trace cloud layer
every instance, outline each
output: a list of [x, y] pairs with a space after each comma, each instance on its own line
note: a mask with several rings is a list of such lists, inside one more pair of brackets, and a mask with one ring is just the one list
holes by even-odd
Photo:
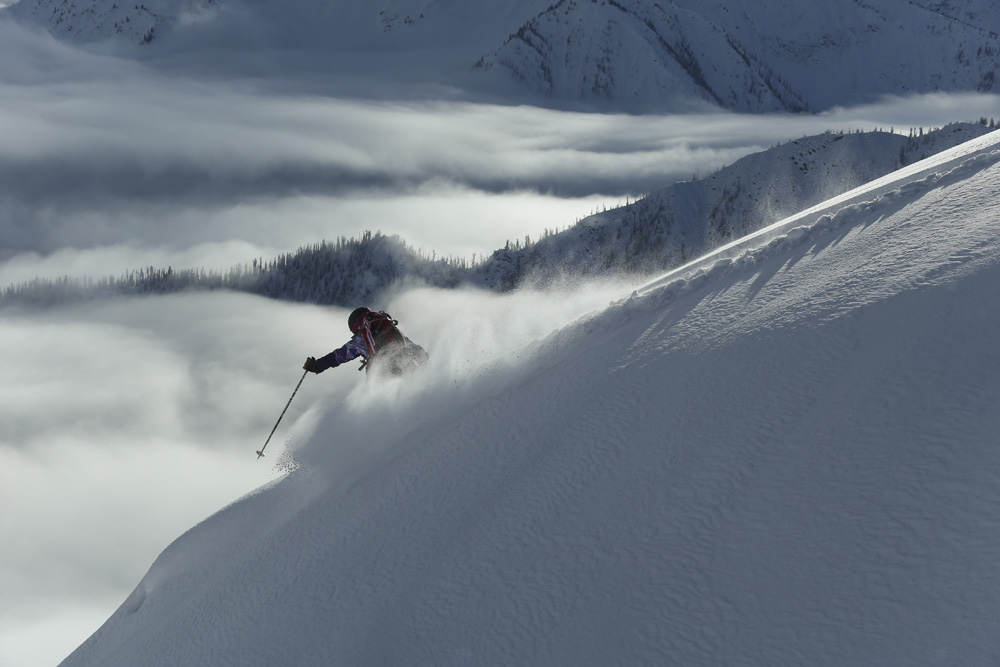
[[[56, 664], [114, 610], [160, 552], [175, 537], [208, 514], [275, 476], [272, 458], [258, 463], [252, 451], [261, 445], [299, 375], [298, 366], [310, 350], [333, 346], [333, 328], [344, 329], [337, 310], [293, 306], [237, 295], [206, 295], [175, 298], [124, 301], [44, 313], [5, 312], [0, 322], [0, 362], [5, 372], [0, 394], [0, 499], [7, 510], [0, 515], [0, 629], [0, 663], [26, 665]], [[344, 375], [313, 384], [289, 412], [287, 428], [311, 405], [330, 397], [355, 378]], [[275, 454], [289, 433], [286, 427], [275, 439]], [[51, 652], [46, 662], [37, 656]]]
[[[610, 204], [712, 170], [781, 141], [828, 130], [925, 126], [988, 115], [997, 106], [995, 97], [972, 96], [890, 100], [879, 106], [837, 111], [818, 117], [746, 117], [730, 114], [639, 116], [573, 113], [462, 102], [330, 97], [330, 82], [311, 90], [307, 82], [281, 88], [274, 79], [211, 75], [190, 78], [174, 70], [77, 49], [0, 20], [0, 144], [0, 262], [26, 252], [46, 256], [71, 248], [78, 252], [104, 247], [136, 249], [137, 260], [160, 256], [182, 262], [184, 252], [243, 242], [266, 254], [329, 238], [358, 235], [367, 229], [400, 234], [426, 251], [463, 256], [492, 251], [506, 240], [572, 224], [602, 202]], [[25, 274], [23, 257], [20, 270], [6, 273], [16, 279]]]

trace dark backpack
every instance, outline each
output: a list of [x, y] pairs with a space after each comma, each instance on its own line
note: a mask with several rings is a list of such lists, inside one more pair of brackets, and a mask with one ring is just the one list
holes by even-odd
[[383, 311], [376, 312], [372, 311], [367, 314], [366, 319], [375, 343], [376, 353], [388, 346], [405, 342], [405, 338], [398, 328], [398, 322], [389, 315]]
[[398, 322], [383, 311], [371, 311], [365, 316], [375, 344], [375, 354], [369, 359], [364, 361], [358, 370], [367, 370], [369, 363], [378, 359], [377, 365], [387, 374], [395, 376], [402, 375], [414, 370], [427, 361], [428, 355], [422, 347], [406, 339], [397, 327]]

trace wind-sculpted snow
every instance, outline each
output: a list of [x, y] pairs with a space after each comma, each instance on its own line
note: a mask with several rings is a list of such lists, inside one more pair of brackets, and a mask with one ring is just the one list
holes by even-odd
[[523, 345], [449, 377], [453, 363], [441, 361], [407, 381], [364, 382], [341, 403], [314, 412], [289, 447], [298, 467], [282, 480], [220, 512], [170, 545], [119, 611], [64, 664], [89, 665], [683, 664], [704, 665], [990, 664], [999, 651], [996, 555], [1000, 547], [1000, 456], [994, 442], [1000, 426], [1000, 291], [1000, 134], [995, 133], [791, 220], [676, 272], [531, 344]]
[[[897, 212], [915, 199], [931, 199], [934, 191], [968, 176], [1000, 161], [1000, 149], [996, 146], [997, 132], [976, 141], [972, 141], [908, 169], [875, 181], [717, 249], [703, 258], [669, 273], [643, 288], [643, 292], [661, 288], [673, 293], [683, 292], [707, 281], [720, 280], [731, 271], [757, 266], [777, 255], [786, 255], [789, 251], [811, 243], [818, 243], [843, 229], [866, 225], [867, 221]], [[927, 265], [931, 275], [946, 271], [953, 263], [949, 258], [951, 254], [973, 257], [981, 255], [979, 251], [963, 252], [961, 245], [968, 242], [967, 234], [957, 234], [958, 246], [951, 240], [953, 230], [946, 228], [931, 238], [922, 235], [912, 240], [911, 259]], [[859, 275], [870, 268], [860, 261], [846, 263], [840, 269], [841, 279], [859, 283]], [[881, 295], [878, 286], [869, 284], [865, 289], [875, 296]], [[900, 187], [899, 178], [905, 171], [910, 180]], [[955, 225], [964, 226], [966, 220], [954, 220]], [[901, 258], [901, 246], [895, 249]], [[858, 303], [851, 301], [849, 305], [854, 308]]]

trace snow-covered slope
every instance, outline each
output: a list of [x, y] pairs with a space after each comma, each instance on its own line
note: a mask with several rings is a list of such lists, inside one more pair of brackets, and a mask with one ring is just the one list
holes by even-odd
[[997, 554], [1000, 550], [1000, 349], [1000, 133], [993, 133], [829, 202], [681, 270], [495, 364], [461, 372], [447, 329], [432, 346], [432, 367], [403, 384], [366, 382], [344, 400], [300, 422], [292, 454], [299, 467], [286, 477], [216, 514], [169, 545], [119, 610], [64, 666], [496, 664], [871, 665], [989, 664], [1000, 651]]
[[305, 67], [360, 74], [472, 87], [510, 99], [513, 88], [533, 95], [528, 99], [559, 105], [583, 105], [635, 111], [692, 109], [711, 105], [744, 112], [813, 111], [874, 101], [882, 96], [943, 91], [994, 91], [1000, 59], [1000, 17], [991, 0], [882, 0], [876, 4], [852, 0], [828, 0], [821, 4], [787, 0], [730, 0], [653, 2], [649, 0], [495, 0], [473, 3], [450, 0], [327, 0], [146, 0], [138, 4], [113, 0], [23, 0], [3, 12], [18, 19], [43, 25], [56, 34], [78, 42], [157, 43], [174, 39], [206, 66], [219, 59], [214, 47], [239, 43], [252, 49], [319, 50]]
[[670, 185], [625, 206], [590, 216], [563, 232], [543, 238], [528, 247], [499, 249], [482, 265], [470, 270], [482, 285], [494, 288], [526, 284], [543, 285], [572, 276], [608, 275], [622, 272], [651, 273], [678, 266], [703, 253], [895, 170], [991, 131], [980, 124], [955, 124], [921, 136], [907, 137], [887, 132], [855, 134], [827, 134], [801, 138], [746, 157], [702, 179]]

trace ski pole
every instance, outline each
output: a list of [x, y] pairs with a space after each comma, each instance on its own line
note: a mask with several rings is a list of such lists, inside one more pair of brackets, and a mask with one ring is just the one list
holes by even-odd
[[256, 451], [258, 459], [264, 456], [264, 451], [266, 447], [277, 428], [280, 422], [295, 396], [305, 377], [308, 371], [304, 371], [304, 372], [284, 409], [278, 419], [275, 425], [262, 448]]

